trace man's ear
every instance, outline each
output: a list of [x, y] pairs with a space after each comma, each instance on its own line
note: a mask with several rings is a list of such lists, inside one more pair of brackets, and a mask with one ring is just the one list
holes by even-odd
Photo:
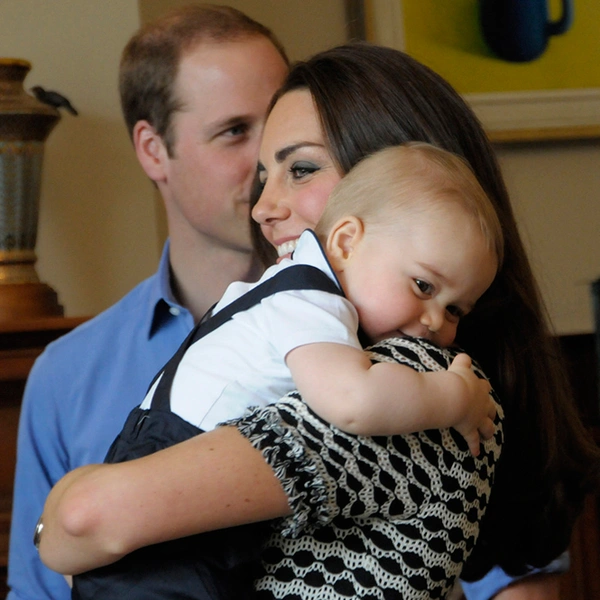
[[162, 139], [156, 132], [153, 126], [143, 119], [135, 124], [132, 137], [136, 154], [141, 165], [148, 177], [155, 182], [163, 181], [166, 175], [165, 166], [169, 158], [167, 150]]
[[345, 216], [335, 223], [328, 235], [325, 246], [327, 255], [334, 270], [342, 272], [347, 262], [352, 257], [353, 253], [364, 236], [364, 223], [360, 218], [353, 216]]

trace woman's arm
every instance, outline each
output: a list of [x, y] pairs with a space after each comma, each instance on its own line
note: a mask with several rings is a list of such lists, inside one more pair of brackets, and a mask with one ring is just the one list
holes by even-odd
[[[300, 399], [292, 397], [258, 410], [234, 423], [236, 427], [222, 427], [146, 457], [125, 463], [87, 466], [70, 473], [57, 484], [49, 496], [44, 512], [45, 527], [40, 544], [41, 557], [49, 567], [63, 573], [73, 574], [114, 562], [126, 554], [143, 546], [214, 529], [290, 515], [280, 523], [282, 535], [296, 535], [313, 527], [329, 523], [337, 515], [348, 517], [386, 512], [394, 504], [395, 518], [399, 518], [398, 507], [392, 502], [398, 491], [394, 488], [377, 491], [371, 475], [357, 467], [349, 474], [347, 461], [370, 458], [393, 451], [405, 455], [400, 462], [411, 459], [411, 444], [398, 438], [390, 447], [377, 441], [345, 435], [324, 423], [313, 414]], [[398, 362], [422, 369], [440, 369], [449, 366], [443, 350], [436, 361], [432, 356], [433, 349], [413, 341], [395, 340], [393, 344], [380, 344], [380, 353], [370, 353], [374, 359]], [[490, 476], [499, 451], [492, 439], [485, 472]], [[349, 479], [369, 488], [372, 500], [365, 504], [364, 492], [348, 488]], [[449, 430], [440, 434], [455, 451], [461, 452]], [[411, 500], [406, 510], [413, 512], [417, 503]], [[470, 472], [469, 478], [478, 478], [478, 474]], [[382, 469], [376, 460], [373, 468]], [[345, 493], [338, 494], [340, 484]], [[390, 468], [389, 459], [382, 462]], [[347, 460], [338, 462], [342, 454]]]
[[111, 563], [134, 550], [147, 545], [205, 531], [284, 516], [290, 513], [287, 497], [272, 470], [261, 455], [234, 427], [222, 427], [141, 459], [117, 464], [87, 465], [67, 474], [52, 490], [45, 505], [43, 517], [44, 526], [39, 549], [42, 560], [49, 567], [64, 574], [74, 574]]

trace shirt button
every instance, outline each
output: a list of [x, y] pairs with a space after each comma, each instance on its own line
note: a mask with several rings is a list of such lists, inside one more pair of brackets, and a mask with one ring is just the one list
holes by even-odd
[[178, 307], [174, 306], [172, 306], [169, 308], [169, 312], [174, 316], [179, 316], [181, 312], [181, 311]]

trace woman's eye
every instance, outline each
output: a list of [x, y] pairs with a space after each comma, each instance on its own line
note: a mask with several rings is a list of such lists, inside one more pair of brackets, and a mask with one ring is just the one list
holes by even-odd
[[308, 163], [303, 163], [297, 162], [292, 165], [289, 169], [294, 179], [300, 179], [317, 171], [319, 169], [314, 164]]
[[414, 281], [421, 293], [428, 295], [434, 294], [433, 293], [433, 286], [429, 283], [423, 280], [419, 279], [415, 279]]

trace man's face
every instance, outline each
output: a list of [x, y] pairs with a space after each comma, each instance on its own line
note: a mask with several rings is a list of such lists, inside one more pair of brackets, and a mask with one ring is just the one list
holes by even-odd
[[211, 245], [246, 252], [251, 250], [249, 222], [249, 198], [256, 170], [258, 151], [268, 105], [272, 96], [281, 84], [287, 72], [287, 67], [272, 43], [265, 38], [256, 36], [232, 42], [218, 43], [201, 43], [183, 57], [175, 84], [175, 93], [182, 106], [181, 110], [174, 113], [172, 124], [174, 135], [173, 156], [167, 161], [164, 180], [158, 184], [166, 204], [171, 236], [201, 236]]

